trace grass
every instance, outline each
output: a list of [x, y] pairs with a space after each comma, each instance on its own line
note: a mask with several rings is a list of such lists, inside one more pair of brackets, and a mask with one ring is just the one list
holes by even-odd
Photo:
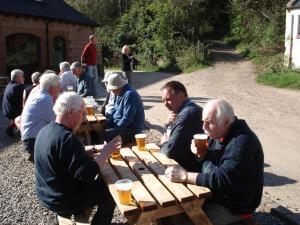
[[300, 89], [300, 71], [293, 71], [287, 70], [289, 71], [283, 71], [275, 73], [269, 73], [261, 75], [258, 76], [256, 80], [259, 83], [271, 86], [282, 88], [296, 89]]
[[252, 60], [256, 65], [260, 74], [257, 76], [256, 81], [261, 84], [280, 88], [295, 89], [300, 90], [300, 70], [294, 70], [288, 69], [283, 66], [283, 60], [284, 58], [283, 53], [271, 54], [264, 54], [257, 52], [251, 48], [250, 44], [245, 44], [237, 40], [228, 37], [223, 40], [230, 46], [237, 49], [242, 56]]

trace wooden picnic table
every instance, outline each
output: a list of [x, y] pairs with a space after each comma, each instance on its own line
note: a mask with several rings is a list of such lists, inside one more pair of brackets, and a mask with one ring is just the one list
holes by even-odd
[[106, 118], [98, 109], [94, 109], [94, 114], [92, 115], [86, 115], [86, 117], [85, 121], [84, 121], [76, 132], [77, 135], [82, 136], [85, 138], [85, 141], [87, 145], [90, 145], [91, 143], [91, 138], [90, 133], [91, 131], [95, 131], [98, 135], [102, 135], [103, 132], [105, 128], [106, 122]]
[[[129, 148], [122, 148], [120, 152], [122, 157], [116, 160], [111, 158], [100, 169], [106, 183], [115, 201], [121, 212], [126, 218], [129, 224], [157, 224], [158, 219], [183, 213], [187, 215], [195, 225], [213, 225], [202, 210], [205, 199], [211, 196], [211, 192], [208, 188], [187, 184], [175, 183], [170, 181], [165, 177], [164, 172], [166, 168], [171, 165], [178, 165], [176, 161], [168, 158], [163, 154], [159, 152], [159, 148], [153, 143], [147, 146], [155, 146], [157, 147], [143, 151], [139, 151], [136, 146]], [[133, 180], [132, 196], [135, 202], [129, 205], [120, 204], [115, 184], [118, 179], [126, 179]]]

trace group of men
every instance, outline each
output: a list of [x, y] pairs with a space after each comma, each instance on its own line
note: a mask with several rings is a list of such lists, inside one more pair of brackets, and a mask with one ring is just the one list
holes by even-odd
[[[180, 82], [172, 81], [162, 87], [162, 98], [166, 107], [171, 111], [167, 119], [165, 127], [166, 131], [161, 140], [161, 151], [169, 157], [176, 160], [180, 166], [170, 167], [166, 169], [165, 174], [167, 178], [174, 182], [187, 183], [208, 187], [212, 192], [212, 198], [207, 201], [203, 209], [214, 225], [225, 225], [254, 224], [251, 215], [259, 205], [261, 200], [263, 187], [263, 179], [264, 157], [262, 147], [257, 137], [244, 120], [238, 119], [229, 103], [220, 99], [209, 100], [203, 109], [191, 101], [188, 97], [186, 89]], [[197, 148], [193, 139], [193, 135], [204, 132], [209, 136], [208, 147], [201, 155], [197, 154]]]
[[[11, 132], [14, 125], [14, 119], [22, 113], [21, 120], [21, 131], [25, 149], [29, 154], [29, 158], [35, 165], [37, 195], [44, 206], [61, 216], [68, 217], [73, 214], [82, 213], [98, 204], [98, 209], [92, 220], [92, 224], [110, 224], [113, 215], [115, 204], [99, 172], [102, 165], [108, 159], [112, 152], [120, 148], [122, 144], [132, 142], [135, 134], [142, 132], [145, 118], [143, 103], [139, 94], [128, 84], [128, 80], [119, 73], [107, 73], [103, 79], [108, 93], [102, 112], [107, 116], [107, 128], [103, 134], [102, 139], [108, 142], [104, 147], [100, 155], [86, 152], [83, 145], [76, 136], [75, 132], [80, 126], [85, 117], [85, 108], [83, 97], [91, 95], [94, 77], [90, 76], [94, 71], [93, 62], [87, 60], [88, 74], [77, 61], [71, 65], [65, 61], [60, 64], [60, 77], [52, 71], [48, 71], [41, 75], [36, 85], [26, 97], [26, 102], [22, 110], [24, 74], [21, 70], [12, 70], [11, 75], [11, 81], [8, 85], [3, 98], [3, 112], [11, 121], [7, 133]], [[214, 225], [239, 224], [247, 224], [251, 215], [260, 203], [262, 195], [264, 158], [262, 147], [257, 137], [244, 120], [238, 119], [229, 103], [220, 99], [209, 100], [203, 109], [189, 98], [185, 86], [177, 81], [171, 81], [162, 86], [162, 97], [164, 104], [170, 113], [166, 120], [164, 133], [161, 139], [161, 152], [178, 162], [179, 166], [170, 167], [166, 169], [165, 176], [173, 182], [189, 183], [207, 187], [212, 191], [212, 198], [205, 203], [204, 210]], [[193, 134], [206, 133], [209, 137], [207, 149], [201, 155], [197, 154]], [[91, 54], [95, 38], [91, 36], [91, 44], [86, 47], [87, 51]], [[64, 92], [59, 95], [61, 90], [68, 90], [70, 86], [78, 92]], [[83, 55], [83, 62], [87, 56]], [[53, 224], [58, 223], [54, 219]]]

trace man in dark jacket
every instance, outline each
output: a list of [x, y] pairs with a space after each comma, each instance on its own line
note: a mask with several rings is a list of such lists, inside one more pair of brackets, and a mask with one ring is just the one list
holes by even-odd
[[73, 74], [77, 77], [77, 94], [81, 95], [83, 97], [90, 96], [94, 96], [94, 86], [92, 77], [89, 76], [82, 68], [81, 64], [79, 62], [75, 62], [70, 66], [70, 70], [71, 68]]
[[113, 216], [115, 203], [111, 195], [100, 174], [100, 168], [107, 160], [111, 153], [121, 148], [121, 140], [118, 136], [104, 146], [100, 154], [88, 155], [80, 141], [74, 134], [74, 133], [80, 126], [85, 116], [85, 107], [82, 97], [72, 92], [65, 92], [57, 99], [53, 109], [56, 115], [56, 120], [41, 129], [36, 139], [34, 159], [36, 179], [36, 192], [39, 199], [45, 207], [61, 216], [70, 218], [72, 214], [78, 215], [97, 205], [99, 205], [91, 223], [93, 225], [109, 225]]
[[[213, 196], [210, 202], [205, 205], [204, 210], [214, 225], [226, 225], [245, 220], [246, 217], [249, 222], [252, 213], [259, 205], [261, 200], [263, 187], [263, 175], [264, 157], [262, 147], [257, 137], [244, 120], [237, 119], [234, 115], [232, 107], [224, 100], [215, 99], [207, 103], [203, 111], [203, 128], [210, 138], [207, 151], [199, 155], [201, 162], [200, 173], [192, 173], [178, 167], [170, 167], [165, 172], [167, 177], [176, 182], [185, 182], [207, 187], [211, 189]], [[193, 140], [191, 147], [193, 152], [198, 152]]]
[[190, 171], [198, 171], [200, 166], [198, 162], [197, 157], [191, 152], [189, 147], [194, 134], [199, 133], [203, 133], [202, 126], [201, 115], [202, 117], [202, 108], [195, 104], [195, 103], [188, 99], [187, 91], [183, 84], [177, 81], [170, 81], [163, 86], [162, 91], [162, 98], [165, 105], [171, 112], [167, 119], [165, 126], [165, 132], [161, 140], [161, 152], [165, 154], [169, 157], [177, 161], [181, 166]]
[[14, 119], [20, 115], [21, 115], [22, 111], [22, 103], [24, 87], [24, 74], [22, 70], [16, 69], [11, 71], [11, 80], [7, 86], [6, 87], [3, 98], [2, 107], [2, 114], [10, 120], [9, 125], [6, 129], [5, 131], [8, 136], [12, 137], [13, 135], [13, 130], [16, 126], [14, 122]]

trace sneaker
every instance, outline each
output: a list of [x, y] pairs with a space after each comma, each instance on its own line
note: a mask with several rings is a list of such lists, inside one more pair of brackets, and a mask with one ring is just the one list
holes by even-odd
[[5, 131], [6, 135], [10, 137], [13, 137], [14, 135], [13, 131], [13, 127], [10, 126], [6, 128]]

